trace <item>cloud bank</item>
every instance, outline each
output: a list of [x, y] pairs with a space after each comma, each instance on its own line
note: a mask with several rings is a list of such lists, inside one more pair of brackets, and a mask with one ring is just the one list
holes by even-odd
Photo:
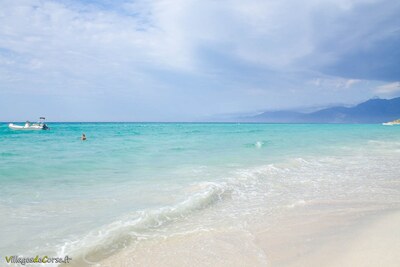
[[[54, 120], [196, 120], [213, 114], [329, 104], [333, 102], [355, 103], [376, 95], [388, 95], [384, 85], [400, 81], [400, 4], [395, 1], [356, 0], [352, 1], [311, 0], [301, 1], [193, 1], [189, 0], [131, 1], [94, 1], [0, 0], [0, 120], [24, 119], [28, 116], [48, 115]], [[399, 92], [391, 90], [391, 96]]]

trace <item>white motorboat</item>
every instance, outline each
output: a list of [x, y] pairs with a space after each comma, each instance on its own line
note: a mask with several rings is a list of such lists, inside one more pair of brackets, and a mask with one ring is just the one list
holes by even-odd
[[13, 130], [47, 130], [51, 129], [45, 124], [45, 118], [41, 116], [39, 122], [35, 123], [32, 123], [28, 121], [22, 126], [23, 125], [18, 125], [11, 123], [9, 124], [9, 128]]

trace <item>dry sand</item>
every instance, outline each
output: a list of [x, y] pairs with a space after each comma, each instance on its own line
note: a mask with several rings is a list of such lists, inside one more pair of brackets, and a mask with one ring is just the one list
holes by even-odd
[[287, 267], [302, 266], [306, 267], [318, 266], [341, 267], [350, 266], [354, 267], [383, 266], [388, 267], [400, 266], [400, 211], [386, 211], [375, 214], [361, 215], [340, 215], [336, 214], [324, 216], [323, 218], [314, 218], [300, 224], [284, 223], [269, 231], [258, 231], [256, 243], [261, 249], [267, 253], [268, 263], [269, 266], [283, 266]]
[[99, 266], [217, 266], [308, 266], [350, 266], [354, 267], [383, 266], [387, 267], [400, 266], [400, 211], [394, 210], [377, 211], [365, 210], [350, 212], [337, 209], [330, 212], [321, 213], [312, 209], [308, 209], [301, 212], [294, 212], [273, 224], [264, 224], [264, 218], [254, 225], [245, 228], [217, 229], [206, 231], [202, 230], [157, 240], [142, 241], [137, 246], [126, 249], [101, 262]]

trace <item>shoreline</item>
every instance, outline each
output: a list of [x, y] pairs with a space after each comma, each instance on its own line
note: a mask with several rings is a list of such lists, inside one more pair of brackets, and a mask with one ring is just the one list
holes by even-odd
[[203, 266], [284, 266], [288, 267], [301, 266], [383, 266], [387, 267], [396, 266], [400, 263], [400, 257], [396, 252], [400, 251], [400, 209], [378, 209], [367, 207], [363, 210], [344, 213], [340, 210], [333, 210], [324, 214], [316, 213], [313, 208], [305, 207], [306, 210], [290, 214], [283, 220], [267, 227], [264, 223], [269, 218], [261, 218], [260, 222], [245, 228], [231, 228], [196, 231], [163, 239], [143, 241], [139, 246], [126, 248], [115, 254], [99, 262], [98, 266], [129, 266], [133, 264], [140, 266]]
[[[50, 138], [41, 136], [34, 140], [28, 133], [16, 139], [10, 134], [5, 135], [4, 167], [4, 184], [7, 189], [2, 197], [4, 214], [2, 247], [5, 255], [19, 255], [44, 254], [73, 257], [72, 266], [296, 266], [303, 262], [318, 262], [318, 254], [330, 259], [329, 263], [345, 257], [342, 247], [352, 250], [355, 245], [349, 246], [362, 238], [353, 234], [372, 226], [368, 223], [384, 215], [384, 210], [400, 207], [398, 174], [400, 170], [398, 162], [400, 150], [397, 132], [388, 131], [379, 126], [358, 127], [274, 126], [234, 126], [222, 125], [206, 126], [181, 125], [145, 127], [130, 125], [117, 125], [113, 128], [105, 127], [93, 134], [93, 144], [83, 147], [76, 137], [97, 127], [88, 124], [83, 132], [79, 127], [59, 126], [64, 130]], [[31, 161], [28, 154], [35, 154], [35, 160], [44, 163], [25, 168]], [[45, 181], [49, 190], [43, 192], [40, 187]], [[46, 153], [37, 153], [43, 150], [42, 142], [46, 142]]]

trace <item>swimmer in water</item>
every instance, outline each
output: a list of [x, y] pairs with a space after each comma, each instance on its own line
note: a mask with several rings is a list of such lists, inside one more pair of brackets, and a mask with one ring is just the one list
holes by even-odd
[[81, 139], [82, 141], [86, 141], [86, 139], [87, 139], [85, 134], [83, 132]]

